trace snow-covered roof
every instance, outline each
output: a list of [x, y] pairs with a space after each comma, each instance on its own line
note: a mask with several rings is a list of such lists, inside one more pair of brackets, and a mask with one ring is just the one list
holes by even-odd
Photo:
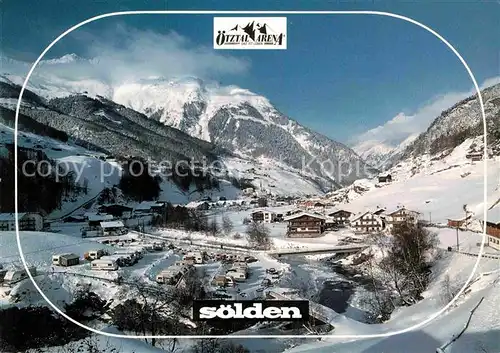
[[132, 209], [132, 207], [122, 204], [114, 203], [107, 203], [109, 204], [104, 204], [99, 207], [111, 207], [115, 206], [116, 208], [116, 206], [125, 208], [130, 209]]
[[351, 216], [353, 217], [349, 220], [352, 222], [355, 221], [359, 219], [367, 214], [372, 214], [376, 217], [379, 217], [372, 212], [370, 211], [366, 211], [357, 215]]
[[250, 213], [252, 214], [261, 212], [266, 213], [270, 213], [272, 214], [277, 213], [273, 211], [268, 209], [257, 209], [253, 211]]
[[335, 209], [327, 211], [326, 213], [329, 215], [342, 211], [351, 213], [352, 215], [353, 213], [353, 212], [348, 210], [344, 208], [340, 209]]
[[409, 212], [416, 213], [420, 214], [420, 212], [412, 210], [409, 209], [403, 206], [404, 207], [399, 207], [391, 209], [386, 210], [384, 213], [387, 215], [391, 215], [398, 211], [403, 210], [405, 210]]
[[135, 210], [149, 210], [154, 207], [160, 207], [164, 206], [164, 203], [155, 201], [143, 201], [135, 207]]
[[61, 254], [57, 256], [62, 257], [68, 259], [72, 259], [79, 258], [79, 256], [73, 253], [63, 253], [65, 254]]
[[326, 217], [320, 214], [311, 212], [307, 212], [303, 211], [304, 212], [297, 213], [284, 218], [285, 222], [286, 221], [292, 220], [303, 216], [308, 216], [324, 220], [326, 219]]
[[[15, 213], [0, 213], [0, 221], [15, 221]], [[24, 217], [27, 213], [23, 212], [24, 213], [18, 213], [18, 218], [20, 219]]]
[[199, 206], [204, 204], [208, 204], [208, 202], [206, 201], [192, 201], [185, 205], [187, 206], [184, 207], [189, 208], [195, 208], [199, 207]]
[[105, 222], [100, 222], [100, 226], [103, 228], [111, 228], [124, 227], [124, 225], [122, 221], [103, 221]]
[[114, 217], [112, 215], [104, 214], [92, 214], [88, 216], [88, 220], [91, 221], [101, 221], [112, 220]]
[[386, 213], [386, 208], [384, 207], [378, 207], [372, 211], [370, 211], [371, 213], [376, 214]]

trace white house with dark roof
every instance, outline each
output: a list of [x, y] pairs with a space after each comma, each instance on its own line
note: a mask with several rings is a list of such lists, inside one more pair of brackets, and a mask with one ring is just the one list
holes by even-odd
[[94, 227], [99, 226], [101, 222], [106, 221], [110, 221], [114, 219], [115, 218], [111, 215], [107, 214], [89, 214], [87, 215], [88, 225], [90, 227]]
[[100, 227], [102, 228], [104, 236], [105, 235], [121, 235], [127, 232], [123, 222], [120, 220], [115, 220], [113, 221], [106, 221], [100, 222]]
[[[43, 217], [40, 213], [34, 212], [22, 212], [18, 214], [19, 226], [19, 230], [24, 230], [39, 231], [43, 229]], [[15, 213], [0, 213], [0, 231], [14, 231], [16, 223]]]
[[298, 237], [302, 238], [307, 237], [318, 237], [322, 235], [325, 230], [325, 225], [326, 217], [318, 213], [314, 212], [307, 212], [303, 211], [286, 217], [285, 216], [284, 221], [288, 222], [287, 233], [287, 237], [295, 238]]
[[266, 209], [256, 209], [258, 210], [254, 210], [251, 214], [252, 221], [262, 223], [271, 223], [275, 221], [277, 216], [276, 212]]
[[210, 204], [206, 201], [192, 201], [185, 205], [186, 208], [200, 210], [208, 210], [210, 206]]
[[372, 233], [379, 232], [385, 229], [385, 223], [383, 219], [378, 215], [370, 211], [366, 211], [366, 212], [353, 216], [350, 221], [351, 228], [357, 233]]
[[160, 213], [166, 206], [167, 205], [163, 202], [153, 201], [144, 201], [135, 206], [135, 207], [133, 211], [134, 214], [143, 214]]
[[417, 211], [410, 210], [403, 206], [390, 210], [384, 212], [386, 222], [392, 224], [400, 224], [408, 222], [411, 223], [416, 224], [421, 217], [421, 213]]

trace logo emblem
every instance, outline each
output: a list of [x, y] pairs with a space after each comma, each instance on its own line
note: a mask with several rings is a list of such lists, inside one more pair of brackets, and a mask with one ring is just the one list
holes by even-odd
[[229, 300], [195, 300], [193, 303], [193, 320], [198, 321], [231, 321], [236, 320], [248, 322], [275, 321], [292, 321], [307, 322], [309, 319], [309, 302], [304, 300], [286, 300], [288, 301], [272, 300], [237, 301]]
[[214, 17], [214, 49], [287, 49], [287, 21], [286, 17]]

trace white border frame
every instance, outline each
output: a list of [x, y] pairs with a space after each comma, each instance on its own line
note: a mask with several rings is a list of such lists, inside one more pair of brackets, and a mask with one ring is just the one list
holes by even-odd
[[465, 60], [449, 42], [434, 30], [418, 21], [408, 17], [388, 12], [374, 11], [224, 11], [196, 10], [192, 11], [182, 10], [148, 10], [146, 11], [125, 11], [102, 14], [83, 21], [66, 30], [48, 45], [38, 57], [29, 71], [23, 83], [17, 104], [15, 118], [15, 131], [14, 142], [15, 152], [14, 156], [15, 166], [18, 162], [17, 147], [17, 139], [18, 119], [22, 97], [31, 76], [36, 67], [48, 51], [60, 40], [73, 31], [87, 24], [100, 19], [117, 16], [134, 15], [179, 15], [183, 14], [202, 15], [276, 15], [371, 15], [395, 18], [411, 23], [428, 31], [444, 43], [462, 63], [471, 79], [478, 96], [483, 120], [484, 150], [483, 160], [484, 164], [484, 186], [483, 193], [484, 199], [483, 210], [484, 216], [483, 237], [479, 253], [472, 272], [467, 279], [464, 285], [451, 301], [440, 310], [423, 321], [417, 324], [403, 329], [385, 333], [356, 335], [352, 334], [337, 335], [333, 334], [321, 335], [210, 335], [162, 335], [156, 336], [152, 335], [146, 336], [117, 334], [105, 332], [89, 327], [73, 319], [60, 310], [42, 291], [29, 271], [22, 248], [20, 239], [18, 217], [18, 171], [15, 167], [15, 213], [16, 225], [15, 229], [18, 247], [22, 262], [33, 285], [49, 305], [59, 314], [75, 324], [94, 333], [116, 338], [149, 339], [189, 338], [193, 339], [210, 338], [230, 338], [234, 339], [265, 338], [321, 338], [360, 339], [388, 337], [408, 332], [424, 326], [446, 311], [459, 297], [473, 278], [482, 256], [486, 239], [487, 203], [487, 127], [483, 99], [476, 79]]

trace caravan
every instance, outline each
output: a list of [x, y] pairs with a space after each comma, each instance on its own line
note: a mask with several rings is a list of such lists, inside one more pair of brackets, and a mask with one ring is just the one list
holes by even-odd
[[[27, 272], [25, 268], [20, 268], [22, 269], [13, 269], [6, 272], [4, 279], [4, 283], [8, 285], [16, 283], [24, 279], [28, 278], [28, 276]], [[32, 276], [36, 276], [36, 267], [30, 267], [28, 268]]]
[[118, 266], [121, 267], [126, 266], [130, 266], [132, 265], [129, 259], [123, 255], [108, 255], [101, 257], [100, 261], [101, 260], [111, 260], [115, 261]]
[[118, 265], [116, 261], [111, 259], [97, 259], [91, 262], [91, 269], [93, 270], [97, 270], [114, 271], [119, 269]]
[[62, 266], [67, 267], [77, 265], [79, 264], [80, 260], [78, 255], [70, 253], [65, 253], [67, 254], [61, 254], [52, 256], [52, 264], [56, 266]]
[[244, 272], [240, 270], [234, 269], [232, 269], [227, 272], [227, 276], [232, 278], [234, 281], [238, 282], [242, 282], [246, 281], [247, 277], [247, 274]]
[[122, 256], [131, 264], [135, 264], [138, 262], [140, 254], [139, 256], [135, 251], [131, 250], [127, 250], [125, 249], [123, 250], [118, 250], [113, 253], [113, 255], [118, 255]]
[[190, 262], [193, 264], [203, 264], [204, 262], [204, 258], [201, 252], [189, 252], [184, 256], [184, 260], [188, 261], [186, 262]]
[[94, 260], [99, 259], [103, 256], [107, 255], [107, 251], [100, 249], [96, 250], [91, 250], [86, 253], [85, 254], [84, 258], [90, 260]]

